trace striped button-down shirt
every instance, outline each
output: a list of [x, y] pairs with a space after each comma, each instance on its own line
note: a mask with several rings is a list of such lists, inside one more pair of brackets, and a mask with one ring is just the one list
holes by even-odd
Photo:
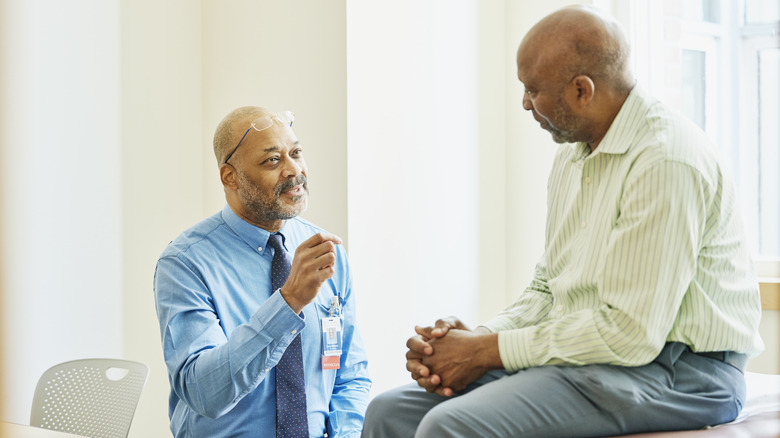
[[629, 366], [643, 365], [653, 360], [668, 341], [687, 343], [696, 352], [730, 350], [756, 355], [764, 348], [757, 330], [761, 312], [758, 286], [736, 203], [734, 185], [719, 164], [706, 136], [690, 122], [634, 88], [595, 152], [585, 143], [560, 146], [548, 182], [548, 204], [545, 251], [535, 270], [533, 282], [510, 307], [483, 325], [497, 333], [501, 358], [506, 369], [515, 370], [548, 364], [577, 365], [599, 363]]

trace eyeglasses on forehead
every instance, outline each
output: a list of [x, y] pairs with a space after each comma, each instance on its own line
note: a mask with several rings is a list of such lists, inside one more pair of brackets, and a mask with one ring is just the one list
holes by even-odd
[[291, 127], [295, 118], [294, 113], [288, 110], [278, 114], [274, 114], [260, 117], [252, 121], [250, 126], [240, 140], [236, 146], [227, 156], [222, 164], [226, 164], [236, 151], [250, 131], [253, 129], [259, 132], [270, 128], [277, 121]]

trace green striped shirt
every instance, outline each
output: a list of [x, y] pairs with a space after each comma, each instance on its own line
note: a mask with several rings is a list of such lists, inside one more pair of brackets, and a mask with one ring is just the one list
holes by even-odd
[[764, 348], [757, 330], [761, 312], [758, 285], [736, 205], [734, 184], [721, 168], [704, 133], [685, 118], [672, 112], [635, 86], [595, 152], [585, 143], [560, 146], [549, 178], [545, 252], [536, 267], [533, 282], [510, 307], [483, 325], [497, 333], [503, 367], [514, 370], [549, 364], [581, 365], [598, 363], [631, 366], [645, 365], [656, 357], [666, 342], [677, 341], [687, 344], [696, 352], [730, 350], [756, 355]]

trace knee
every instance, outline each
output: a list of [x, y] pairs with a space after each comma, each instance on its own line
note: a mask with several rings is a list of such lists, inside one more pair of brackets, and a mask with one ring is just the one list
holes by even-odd
[[415, 436], [422, 437], [434, 437], [441, 438], [457, 436], [469, 436], [467, 435], [457, 435], [458, 431], [463, 432], [465, 424], [458, 424], [462, 422], [462, 418], [451, 407], [449, 403], [442, 403], [432, 409], [423, 417], [418, 426]]
[[394, 418], [393, 412], [398, 406], [396, 398], [392, 392], [387, 392], [379, 395], [371, 400], [367, 408], [364, 421], [362, 437], [366, 438], [383, 436], [387, 436], [386, 432], [390, 426], [388, 422]]

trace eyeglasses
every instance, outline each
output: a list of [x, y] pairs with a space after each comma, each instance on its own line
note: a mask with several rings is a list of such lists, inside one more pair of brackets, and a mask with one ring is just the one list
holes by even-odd
[[292, 126], [295, 117], [293, 112], [289, 111], [284, 111], [283, 113], [260, 117], [254, 120], [234, 149], [228, 154], [223, 163], [224, 165], [231, 158], [246, 137], [250, 130], [254, 129], [259, 132], [267, 129], [273, 126], [275, 119], [288, 126]]

